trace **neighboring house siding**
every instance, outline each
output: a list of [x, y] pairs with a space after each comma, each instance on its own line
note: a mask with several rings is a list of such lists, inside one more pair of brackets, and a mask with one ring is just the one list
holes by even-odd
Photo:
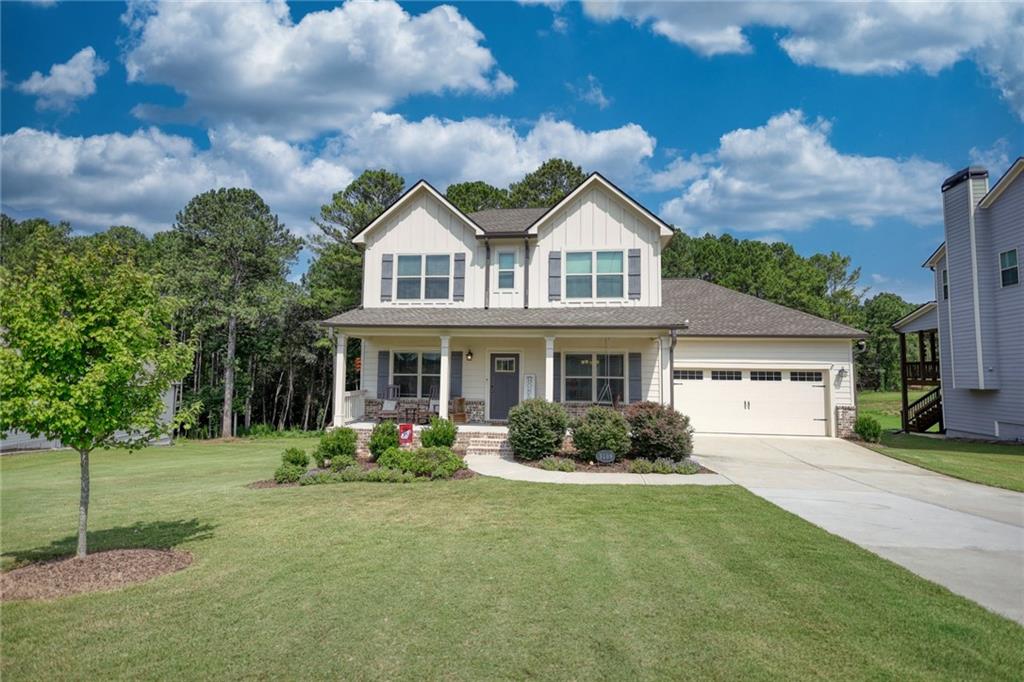
[[[661, 250], [658, 228], [609, 192], [599, 187], [593, 187], [562, 208], [538, 229], [536, 253], [531, 256], [530, 307], [547, 307], [593, 305], [626, 305], [661, 306], [660, 262]], [[623, 254], [623, 295], [621, 299], [574, 299], [567, 297], [564, 284], [567, 251], [621, 250]], [[548, 300], [548, 270], [549, 254], [553, 251], [560, 251], [563, 282], [560, 300]], [[629, 249], [639, 249], [641, 254], [641, 289], [639, 298], [629, 299], [628, 262]]]

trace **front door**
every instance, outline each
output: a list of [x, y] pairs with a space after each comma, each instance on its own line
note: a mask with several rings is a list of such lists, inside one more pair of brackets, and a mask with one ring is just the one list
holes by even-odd
[[506, 420], [510, 409], [518, 403], [520, 370], [519, 363], [519, 355], [514, 353], [503, 353], [491, 355], [490, 378], [490, 420]]

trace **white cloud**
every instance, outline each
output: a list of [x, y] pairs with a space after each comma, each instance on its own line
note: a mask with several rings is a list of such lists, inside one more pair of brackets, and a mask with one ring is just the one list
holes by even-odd
[[1010, 159], [1009, 155], [1010, 149], [1008, 140], [1005, 138], [998, 138], [989, 149], [981, 149], [973, 146], [969, 152], [970, 164], [984, 166], [989, 172], [997, 177], [1010, 166]]
[[612, 102], [611, 98], [607, 97], [604, 92], [600, 82], [593, 74], [588, 74], [585, 80], [581, 83], [576, 85], [569, 83], [566, 84], [567, 89], [579, 100], [597, 107], [602, 110], [606, 109]]
[[952, 171], [944, 165], [916, 158], [904, 159], [844, 154], [830, 144], [831, 124], [826, 120], [807, 121], [801, 111], [793, 110], [773, 117], [761, 128], [738, 129], [721, 136], [718, 149], [700, 159], [701, 171], [682, 188], [680, 195], [666, 202], [661, 209], [663, 217], [692, 232], [731, 230], [754, 232], [801, 230], [823, 221], [841, 221], [867, 227], [882, 219], [899, 218], [921, 226], [941, 222], [940, 183]]
[[700, 2], [602, 2], [586, 2], [585, 13], [596, 20], [626, 19], [637, 25], [649, 25], [652, 31], [705, 56], [750, 53], [753, 49], [744, 31], [757, 26], [782, 29], [777, 42], [794, 62], [854, 74], [891, 74], [918, 68], [932, 75], [964, 59], [973, 59], [988, 74], [1017, 114], [1024, 118], [1024, 3], [911, 2], [725, 2], [712, 4]]
[[482, 43], [484, 36], [452, 6], [439, 6], [413, 17], [392, 0], [373, 3], [352, 1], [328, 11], [311, 12], [294, 24], [284, 0], [245, 3], [215, 2], [133, 3], [123, 18], [133, 34], [125, 59], [129, 81], [166, 84], [183, 94], [187, 100], [180, 110], [141, 105], [134, 110], [138, 116], [157, 120], [202, 121], [214, 126], [227, 124], [294, 140], [315, 136], [323, 131], [337, 131], [370, 112], [385, 109], [409, 95], [450, 91], [495, 95], [512, 91], [516, 82], [496, 67], [494, 56]]
[[697, 154], [688, 159], [681, 157], [674, 158], [663, 170], [653, 173], [647, 178], [646, 184], [651, 190], [660, 191], [678, 188], [701, 175], [704, 168], [704, 161]]
[[567, 34], [569, 26], [568, 21], [565, 17], [557, 15], [552, 19], [551, 30], [559, 34]]
[[28, 79], [17, 85], [19, 91], [37, 97], [36, 108], [40, 110], [51, 109], [68, 109], [78, 100], [83, 99], [95, 93], [96, 89], [95, 79], [108, 71], [108, 64], [98, 57], [93, 47], [87, 46], [81, 50], [64, 63], [53, 64], [47, 76], [35, 70]]
[[129, 135], [113, 134], [74, 137], [26, 128], [1, 137], [3, 210], [18, 217], [38, 216], [69, 220], [76, 229], [100, 229], [112, 224], [130, 224], [150, 233], [171, 226], [175, 214], [192, 196], [212, 188], [231, 186], [254, 187], [291, 229], [304, 234], [311, 229], [309, 219], [334, 192], [344, 187], [365, 168], [387, 167], [412, 180], [422, 177], [442, 188], [454, 181], [481, 179], [499, 186], [518, 179], [552, 156], [562, 156], [591, 169], [598, 169], [625, 185], [640, 175], [657, 142], [636, 124], [592, 132], [580, 130], [568, 122], [542, 118], [522, 134], [505, 119], [469, 119], [453, 121], [430, 118], [410, 122], [398, 115], [376, 114], [318, 150], [227, 126], [209, 131], [210, 148], [201, 150], [188, 138], [164, 133], [153, 127]]

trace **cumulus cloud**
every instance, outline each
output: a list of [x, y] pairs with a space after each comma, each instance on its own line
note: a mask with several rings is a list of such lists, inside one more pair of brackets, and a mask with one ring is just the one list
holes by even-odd
[[585, 80], [577, 84], [567, 83], [566, 87], [578, 100], [596, 106], [602, 110], [606, 109], [612, 102], [611, 98], [605, 95], [603, 88], [599, 80], [593, 74], [588, 74]]
[[920, 225], [939, 223], [941, 216], [938, 188], [951, 169], [941, 164], [915, 158], [905, 159], [845, 154], [834, 148], [829, 140], [832, 124], [822, 119], [808, 121], [799, 109], [773, 116], [765, 125], [752, 129], [737, 129], [722, 136], [715, 152], [700, 158], [700, 172], [682, 188], [680, 195], [662, 204], [661, 215], [689, 232], [732, 230], [754, 232], [801, 230], [823, 221], [841, 221], [868, 228], [880, 219], [899, 218]]
[[986, 149], [981, 149], [977, 147], [972, 147], [969, 152], [968, 156], [972, 165], [979, 165], [984, 167], [997, 176], [1010, 166], [1010, 147], [1007, 138], [999, 138], [994, 142], [992, 146]]
[[517, 179], [553, 155], [567, 158], [590, 169], [599, 169], [624, 185], [641, 175], [657, 141], [635, 123], [610, 130], [584, 131], [565, 121], [543, 118], [521, 133], [506, 119], [473, 118], [457, 121], [429, 118], [411, 122], [400, 116], [378, 113], [317, 149], [228, 126], [209, 131], [210, 147], [202, 150], [188, 138], [164, 133], [153, 127], [129, 135], [111, 134], [76, 137], [25, 128], [0, 138], [4, 210], [21, 217], [36, 215], [69, 220], [76, 228], [97, 229], [113, 224], [131, 224], [150, 233], [170, 226], [177, 211], [195, 194], [222, 186], [254, 187], [291, 228], [301, 234], [311, 229], [309, 219], [334, 192], [344, 187], [365, 168], [387, 167], [412, 180], [422, 177], [441, 187], [455, 181], [481, 179], [499, 186]]
[[16, 86], [19, 91], [36, 97], [36, 108], [40, 110], [52, 109], [63, 110], [72, 107], [76, 101], [90, 96], [96, 92], [96, 78], [107, 72], [108, 64], [98, 57], [93, 47], [89, 46], [82, 49], [66, 62], [52, 65], [47, 76], [38, 71], [33, 72], [29, 78]]
[[311, 12], [295, 23], [284, 0], [260, 2], [133, 3], [123, 18], [132, 35], [124, 60], [130, 81], [169, 85], [186, 97], [184, 106], [174, 110], [143, 104], [134, 109], [137, 116], [157, 121], [174, 120], [233, 126], [289, 139], [301, 139], [343, 129], [355, 119], [389, 107], [411, 94], [451, 92], [499, 95], [515, 88], [514, 79], [497, 69], [494, 57], [482, 44], [485, 36], [452, 6], [440, 6], [413, 16], [391, 0], [372, 3], [351, 1], [328, 11]]
[[637, 25], [649, 26], [652, 31], [705, 56], [750, 53], [753, 49], [744, 31], [756, 25], [781, 29], [777, 42], [794, 62], [852, 74], [891, 74], [919, 68], [932, 76], [963, 59], [974, 59], [981, 70], [989, 76], [1018, 116], [1024, 118], [1024, 3], [905, 2], [842, 3], [830, 2], [680, 2], [602, 2], [586, 2], [585, 13], [594, 19], [606, 21], [625, 19]]

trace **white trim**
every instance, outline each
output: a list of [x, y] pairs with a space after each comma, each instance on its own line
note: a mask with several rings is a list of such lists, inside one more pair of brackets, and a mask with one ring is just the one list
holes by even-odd
[[[588, 350], [584, 348], [577, 349], [562, 349], [561, 354], [561, 404], [586, 404], [612, 406], [613, 400], [606, 403], [596, 401], [598, 380], [596, 359], [598, 355], [617, 355], [622, 357], [623, 363], [623, 399], [619, 404], [629, 404], [628, 390], [629, 386], [629, 355], [631, 351], [627, 349], [609, 348], [602, 350]], [[591, 393], [591, 400], [569, 400], [567, 396], [566, 383], [568, 378], [566, 368], [568, 355], [590, 355], [593, 365], [590, 377], [592, 382]], [[645, 393], [643, 389], [643, 373], [641, 367], [641, 393]], [[618, 377], [604, 375], [604, 379], [618, 379]], [[572, 378], [583, 378], [581, 375]]]
[[981, 329], [979, 281], [978, 275], [975, 218], [975, 206], [973, 198], [973, 180], [968, 176], [967, 183], [968, 206], [969, 212], [968, 218], [971, 253], [972, 290], [977, 366], [979, 389], [985, 389], [984, 366]]
[[346, 422], [345, 405], [345, 390], [347, 362], [347, 336], [343, 333], [337, 333], [335, 337], [335, 376], [333, 422], [334, 427], [341, 427]]
[[368, 225], [352, 238], [352, 244], [365, 244], [367, 234], [378, 227], [390, 217], [401, 207], [422, 191], [426, 191], [434, 198], [458, 217], [464, 223], [468, 226], [478, 235], [483, 235], [484, 231], [467, 216], [424, 180], [419, 181]]
[[1024, 170], [1024, 157], [1019, 157], [1006, 172], [979, 202], [979, 206], [986, 209], [990, 207], [999, 197], [1017, 178]]
[[930, 301], [920, 306], [892, 324], [892, 328], [897, 331], [911, 322], [937, 309], [937, 301]]
[[[444, 335], [440, 337], [440, 382], [438, 394], [438, 416], [442, 419], [447, 419], [449, 415], [450, 381], [450, 336]], [[428, 412], [431, 407], [428, 403]]]

